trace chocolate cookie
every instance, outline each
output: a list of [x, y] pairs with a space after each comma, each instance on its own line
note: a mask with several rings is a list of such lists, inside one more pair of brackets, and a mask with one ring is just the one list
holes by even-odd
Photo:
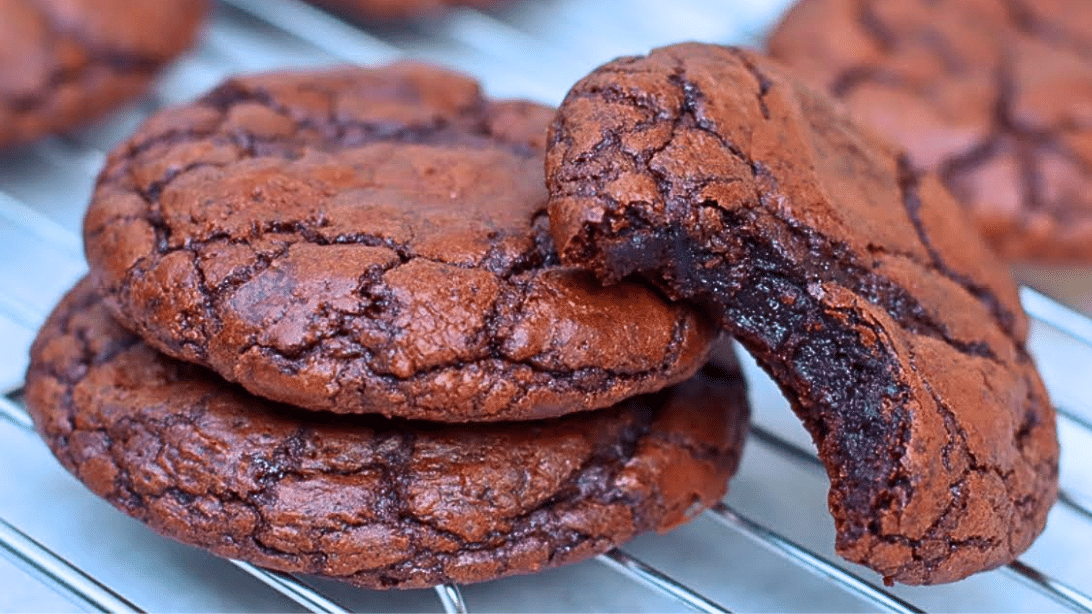
[[389, 22], [425, 17], [436, 17], [457, 6], [486, 7], [501, 4], [503, 0], [307, 0], [312, 3], [331, 10], [353, 20]]
[[1056, 494], [1058, 452], [1053, 409], [1024, 344], [1027, 326], [1012, 282], [967, 225], [950, 197], [934, 176], [915, 174], [896, 149], [854, 125], [838, 106], [794, 80], [770, 61], [746, 50], [688, 43], [610, 62], [580, 81], [566, 97], [551, 132], [547, 168], [552, 227], [563, 262], [589, 267], [609, 283], [638, 273], [672, 296], [702, 305], [769, 370], [812, 435], [831, 480], [830, 507], [836, 521], [840, 554], [877, 570], [889, 580], [915, 584], [951, 581], [1013, 560], [1041, 531]]
[[65, 129], [96, 117], [144, 91], [157, 70], [193, 43], [207, 6], [207, 0], [0, 0], [0, 146], [27, 141], [44, 134]]
[[387, 415], [448, 421], [483, 421], [540, 418], [600, 407], [686, 379], [704, 363], [716, 328], [688, 308], [672, 304], [636, 282], [604, 290], [587, 273], [561, 268], [548, 233], [542, 165], [545, 135], [553, 110], [529, 103], [485, 101], [473, 80], [435, 68], [406, 64], [377, 69], [349, 68], [319, 72], [269, 74], [231, 80], [196, 103], [159, 114], [111, 156], [101, 176], [84, 227], [93, 276], [122, 323], [171, 356], [206, 365], [258, 395], [307, 408], [345, 413], [380, 411]]
[[165, 357], [114, 322], [89, 283], [84, 282], [68, 295], [47, 322], [33, 347], [26, 402], [39, 431], [61, 463], [92, 490], [161, 533], [222, 555], [281, 570], [319, 574], [374, 588], [414, 588], [445, 582], [475, 582], [575, 562], [606, 550], [646, 530], [665, 531], [694, 517], [722, 496], [739, 459], [748, 413], [744, 384], [735, 365], [708, 366], [692, 379], [665, 391], [629, 399], [609, 409], [531, 423], [451, 425], [301, 411], [253, 397], [202, 368]]
[[991, 244], [1009, 258], [1092, 261], [1092, 3], [1079, 0], [803, 0], [787, 14], [768, 42], [771, 54], [843, 99], [855, 114], [909, 149], [914, 164], [935, 172], [970, 211]]

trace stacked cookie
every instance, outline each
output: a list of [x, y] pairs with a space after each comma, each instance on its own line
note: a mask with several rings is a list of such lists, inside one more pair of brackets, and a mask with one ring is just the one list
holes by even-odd
[[1039, 535], [1056, 495], [1058, 452], [1053, 409], [1025, 346], [1027, 324], [1013, 284], [935, 175], [918, 170], [903, 152], [853, 123], [841, 107], [756, 52], [687, 43], [609, 62], [576, 84], [557, 111], [525, 102], [485, 100], [473, 81], [421, 65], [261, 75], [230, 80], [197, 102], [158, 114], [107, 160], [84, 226], [91, 275], [56, 310], [34, 346], [26, 393], [35, 423], [60, 460], [92, 489], [164, 533], [217, 552], [279, 569], [319, 573], [378, 588], [476, 581], [578, 560], [646, 530], [670, 528], [717, 500], [736, 467], [747, 413], [741, 379], [729, 353], [710, 354], [720, 332], [734, 336], [777, 381], [814, 439], [829, 474], [839, 553], [895, 581], [923, 584], [952, 581], [1011, 561]]
[[167, 535], [227, 556], [282, 570], [323, 574], [370, 587], [420, 587], [445, 582], [473, 582], [580, 560], [649, 530], [665, 530], [692, 517], [721, 497], [738, 462], [748, 413], [743, 382], [729, 354], [706, 366], [718, 330], [693, 307], [669, 302], [641, 282], [602, 287], [583, 271], [561, 267], [548, 232], [543, 166], [545, 135], [554, 110], [528, 103], [484, 100], [476, 83], [458, 74], [406, 63], [385, 68], [265, 75], [231, 80], [191, 105], [163, 111], [109, 157], [84, 224], [91, 274], [56, 309], [34, 346], [26, 399], [40, 431], [63, 464], [102, 497]]

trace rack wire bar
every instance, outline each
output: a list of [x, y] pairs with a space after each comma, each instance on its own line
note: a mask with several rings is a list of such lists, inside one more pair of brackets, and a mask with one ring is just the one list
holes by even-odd
[[596, 560], [605, 566], [661, 594], [686, 605], [696, 611], [708, 613], [730, 613], [731, 611], [698, 593], [627, 553], [616, 548], [597, 556]]
[[457, 585], [453, 584], [442, 584], [436, 586], [435, 590], [442, 604], [446, 614], [469, 614], [469, 611], [461, 592]]
[[34, 426], [29, 414], [6, 396], [0, 395], [0, 416], [19, 427], [28, 431], [34, 431]]
[[326, 597], [296, 579], [291, 575], [258, 567], [246, 562], [231, 559], [231, 563], [306, 609], [310, 612], [328, 614], [346, 614], [350, 611]]
[[101, 612], [143, 612], [137, 606], [60, 556], [50, 550], [0, 517], [0, 551], [11, 561], [42, 579], [83, 609]]
[[1062, 332], [1092, 348], [1092, 319], [1078, 311], [1062, 304], [1057, 301], [1030, 287], [1022, 286], [1020, 290], [1020, 297], [1022, 305], [1029, 316]]
[[[1008, 574], [1057, 603], [1075, 611], [1088, 611], [1087, 607], [1092, 605], [1092, 598], [1060, 581], [1018, 560], [1011, 563], [1004, 568]], [[761, 442], [771, 447], [811, 469], [820, 471], [824, 470], [820, 460], [801, 447], [760, 426], [752, 424], [750, 428], [751, 435]], [[1067, 506], [1074, 506], [1075, 511], [1088, 518], [1092, 518], [1092, 512], [1077, 502], [1062, 489], [1057, 500]]]
[[1092, 433], [1092, 421], [1064, 407], [1057, 407], [1056, 411], [1059, 416]]
[[725, 503], [719, 502], [708, 511], [717, 521], [729, 528], [741, 533], [755, 543], [772, 552], [781, 556], [821, 578], [830, 580], [882, 610], [908, 614], [924, 611], [899, 597], [877, 587], [856, 575], [849, 572], [735, 511]]
[[[1092, 598], [1018, 560], [1006, 566], [1004, 570], [1007, 574], [1023, 583], [1029, 587], [1035, 589], [1051, 598], [1059, 601], [1075, 612], [1092, 612]], [[1043, 589], [1050, 586], [1049, 591]]]
[[1092, 521], [1092, 506], [1081, 502], [1069, 492], [1063, 490], [1059, 492], [1058, 498], [1059, 502], [1080, 515], [1089, 521]]
[[385, 42], [367, 34], [358, 28], [322, 10], [298, 0], [222, 0], [227, 4], [263, 22], [309, 43], [333, 57], [353, 62], [373, 62], [394, 59], [402, 55], [401, 51]]

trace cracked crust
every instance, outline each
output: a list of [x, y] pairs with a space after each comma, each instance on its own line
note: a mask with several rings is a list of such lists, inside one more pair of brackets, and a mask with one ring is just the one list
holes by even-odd
[[468, 583], [543, 569], [588, 558], [648, 530], [665, 531], [690, 519], [722, 497], [738, 463], [748, 416], [744, 383], [733, 361], [708, 366], [688, 381], [665, 391], [630, 399], [608, 409], [530, 423], [451, 425], [307, 412], [253, 397], [200, 367], [165, 357], [116, 324], [86, 280], [68, 295], [46, 323], [34, 345], [26, 392], [27, 404], [38, 430], [62, 464], [93, 491], [162, 534], [225, 556], [284, 571], [314, 573], [373, 588], [415, 588], [446, 582]]
[[207, 0], [0, 0], [0, 146], [25, 142], [42, 135], [74, 126], [99, 116], [123, 102], [137, 96], [147, 88], [156, 71], [192, 44], [207, 10]]
[[1065, 261], [1092, 261], [1092, 2], [1078, 0], [803, 0], [788, 12], [769, 40], [770, 53], [821, 87], [831, 89], [859, 117], [909, 149], [913, 163], [938, 174], [953, 193], [966, 205], [993, 247], [1008, 258]]
[[829, 504], [837, 526], [837, 549], [845, 558], [873, 567], [889, 581], [924, 584], [950, 581], [1012, 561], [1042, 529], [1056, 495], [1058, 452], [1053, 409], [1024, 344], [1027, 325], [1012, 282], [982, 244], [964, 231], [965, 222], [936, 178], [914, 174], [899, 153], [881, 140], [857, 129], [837, 106], [787, 76], [776, 64], [746, 50], [686, 43], [607, 63], [576, 84], [563, 103], [550, 133], [547, 172], [553, 232], [564, 262], [589, 267], [608, 282], [638, 273], [676, 297], [702, 305], [770, 371], [813, 436], [831, 481]]
[[548, 233], [542, 165], [545, 135], [553, 110], [529, 103], [484, 101], [476, 83], [463, 76], [423, 65], [404, 64], [378, 69], [347, 68], [320, 72], [267, 74], [231, 80], [195, 103], [159, 114], [109, 157], [85, 221], [85, 238], [92, 274], [118, 319], [167, 355], [208, 366], [257, 395], [311, 409], [459, 422], [541, 418], [601, 407], [684, 380], [704, 364], [716, 328], [690, 308], [670, 304], [646, 286], [630, 284], [604, 289], [585, 273], [560, 267]]

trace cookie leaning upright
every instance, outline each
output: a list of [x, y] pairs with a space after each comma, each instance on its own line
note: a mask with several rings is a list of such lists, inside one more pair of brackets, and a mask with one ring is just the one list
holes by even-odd
[[0, 146], [28, 141], [41, 135], [71, 127], [94, 118], [144, 91], [157, 71], [192, 44], [208, 7], [206, 0], [0, 0]]
[[890, 580], [918, 584], [950, 581], [1012, 561], [1041, 531], [1056, 495], [1058, 452], [1053, 409], [1024, 344], [1028, 326], [1013, 285], [934, 175], [916, 175], [901, 152], [851, 122], [841, 107], [792, 79], [783, 68], [756, 54], [732, 48], [687, 43], [655, 50], [646, 57], [620, 58], [593, 71], [570, 90], [552, 128], [546, 165], [553, 233], [564, 263], [592, 268], [602, 280], [617, 281], [637, 272], [675, 298], [690, 300], [710, 311], [727, 332], [737, 337], [777, 381], [814, 438], [831, 480], [829, 503], [837, 524], [837, 548], [843, 556], [874, 568]]
[[604, 289], [585, 273], [560, 267], [547, 228], [543, 164], [545, 132], [554, 110], [524, 102], [484, 100], [476, 83], [455, 73], [420, 65], [404, 64], [375, 69], [349, 68], [311, 72], [269, 74], [232, 79], [193, 104], [161, 112], [108, 158], [85, 221], [85, 238], [92, 277], [119, 321], [171, 356], [207, 366], [258, 395], [310, 409], [391, 415], [453, 422], [540, 418], [601, 407], [687, 379], [703, 364], [716, 331], [693, 310], [667, 302], [650, 289], [635, 283]]
[[1084, 0], [800, 0], [769, 37], [769, 52], [819, 87], [831, 90], [854, 114], [908, 149], [913, 163], [937, 173], [969, 211], [993, 247], [1009, 258], [1092, 262], [1092, 3]]

